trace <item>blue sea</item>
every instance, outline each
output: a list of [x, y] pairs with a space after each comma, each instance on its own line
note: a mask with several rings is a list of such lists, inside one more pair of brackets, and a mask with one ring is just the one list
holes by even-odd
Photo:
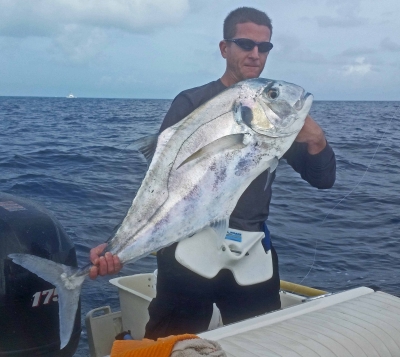
[[[400, 130], [400, 102], [369, 102], [315, 101], [310, 113], [323, 128], [337, 158], [337, 181], [331, 190], [319, 190], [311, 187], [283, 161], [278, 166], [269, 221], [273, 242], [279, 254], [281, 279], [336, 292], [360, 286], [370, 286], [400, 297]], [[80, 267], [87, 263], [90, 248], [106, 241], [127, 212], [143, 178], [147, 166], [141, 155], [129, 146], [136, 139], [156, 132], [170, 104], [171, 100], [0, 97], [0, 191], [31, 199], [43, 205], [55, 214], [75, 244]], [[119, 309], [117, 290], [108, 283], [108, 277], [85, 283], [82, 293], [82, 326], [87, 312], [96, 307], [110, 305], [114, 311]], [[149, 256], [133, 264], [127, 264], [119, 275], [152, 272], [157, 268], [155, 256]], [[86, 332], [84, 328], [76, 356], [88, 356]]]

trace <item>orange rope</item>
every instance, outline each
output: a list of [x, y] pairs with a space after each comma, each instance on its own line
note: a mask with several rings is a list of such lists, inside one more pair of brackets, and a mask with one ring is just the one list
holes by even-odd
[[110, 357], [169, 357], [174, 346], [176, 342], [187, 339], [199, 338], [195, 335], [191, 334], [184, 334], [182, 335], [172, 335], [164, 338], [160, 338], [156, 341], [148, 339], [138, 340], [118, 340], [114, 341]]

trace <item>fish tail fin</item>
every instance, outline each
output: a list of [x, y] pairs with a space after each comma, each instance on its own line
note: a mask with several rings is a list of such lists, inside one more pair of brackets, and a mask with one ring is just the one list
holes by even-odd
[[23, 267], [47, 281], [55, 286], [57, 290], [59, 307], [60, 345], [61, 349], [67, 345], [71, 336], [74, 324], [79, 301], [81, 287], [85, 277], [84, 271], [80, 269], [53, 262], [53, 261], [27, 254], [10, 254], [9, 256], [13, 262]]

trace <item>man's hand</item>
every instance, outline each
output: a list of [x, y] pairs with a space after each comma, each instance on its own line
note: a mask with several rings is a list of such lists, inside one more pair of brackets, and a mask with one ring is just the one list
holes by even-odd
[[93, 265], [89, 272], [89, 277], [92, 279], [96, 279], [98, 275], [103, 276], [109, 274], [116, 274], [122, 269], [122, 265], [117, 255], [112, 255], [109, 251], [103, 256], [99, 256], [103, 252], [107, 245], [107, 243], [104, 243], [90, 250], [90, 260]]
[[304, 142], [308, 144], [308, 153], [314, 155], [319, 153], [325, 148], [326, 144], [326, 140], [323, 131], [319, 125], [308, 115], [305, 120], [305, 123], [295, 140], [297, 142]]

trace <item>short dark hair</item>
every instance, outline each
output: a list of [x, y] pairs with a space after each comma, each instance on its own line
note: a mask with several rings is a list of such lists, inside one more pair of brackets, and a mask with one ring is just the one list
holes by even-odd
[[272, 34], [272, 26], [271, 19], [263, 12], [254, 8], [246, 7], [240, 7], [230, 12], [224, 21], [223, 28], [223, 33], [224, 39], [231, 39], [235, 36], [236, 32], [236, 24], [251, 22], [260, 25], [267, 26]]

